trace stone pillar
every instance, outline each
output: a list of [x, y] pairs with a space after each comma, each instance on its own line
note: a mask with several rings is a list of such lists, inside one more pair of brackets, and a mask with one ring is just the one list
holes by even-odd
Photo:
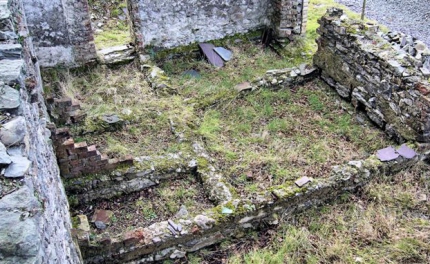
[[278, 37], [281, 38], [286, 38], [290, 37], [294, 35], [300, 35], [305, 34], [306, 30], [307, 17], [308, 3], [309, 0], [273, 0], [274, 2], [273, 7], [272, 24]]
[[90, 20], [88, 4], [88, 0], [22, 0], [31, 37], [32, 36], [38, 59], [42, 67], [47, 67], [62, 66], [71, 67], [83, 65], [96, 59], [96, 53]]

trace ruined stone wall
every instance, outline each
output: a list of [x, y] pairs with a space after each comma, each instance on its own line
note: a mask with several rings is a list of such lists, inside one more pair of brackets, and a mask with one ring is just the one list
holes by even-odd
[[69, 67], [81, 65], [92, 61], [96, 59], [96, 54], [91, 26], [87, 0], [22, 0], [27, 18], [29, 30], [34, 42], [37, 57], [42, 67], [65, 66]]
[[0, 177], [0, 263], [82, 263], [79, 250], [72, 240], [69, 207], [63, 186], [60, 179], [57, 163], [50, 140], [50, 132], [46, 127], [49, 121], [44, 102], [42, 84], [38, 64], [31, 40], [28, 36], [25, 16], [22, 10], [22, 2], [14, 0], [0, 1], [0, 88], [2, 92], [0, 98], [1, 121], [0, 142], [0, 165], [3, 171]]
[[407, 140], [430, 143], [430, 50], [421, 42], [403, 34], [387, 33], [379, 32], [377, 25], [367, 24], [347, 18], [340, 9], [330, 9], [325, 16], [320, 19], [318, 50], [314, 58], [314, 64], [322, 70], [322, 77], [328, 84], [336, 89], [341, 97], [351, 101], [360, 110], [364, 110], [372, 121], [391, 137], [400, 142]]
[[309, 0], [273, 0], [273, 13], [271, 16], [272, 20], [272, 24], [278, 37], [285, 38], [293, 35], [297, 35], [304, 34], [306, 31], [307, 16], [308, 4]]
[[221, 38], [238, 33], [243, 33], [266, 26], [275, 27], [281, 37], [286, 37], [292, 34], [300, 34], [305, 31], [301, 21], [306, 21], [306, 15], [307, 1], [299, 0], [218, 0], [177, 1], [167, 0], [155, 1], [145, 0], [129, 0], [129, 6], [136, 42], [141, 49], [147, 46], [170, 48], [197, 42], [202, 42]]
[[[200, 212], [196, 215], [189, 214], [153, 224], [147, 227], [141, 227], [126, 231], [121, 235], [111, 236], [107, 233], [96, 236], [93, 241], [90, 241], [88, 231], [81, 230], [80, 245], [86, 263], [127, 263], [131, 264], [144, 263], [169, 259], [183, 258], [186, 254], [220, 242], [231, 237], [243, 235], [247, 230], [256, 228], [263, 225], [276, 224], [285, 216], [293, 214], [310, 207], [323, 204], [337, 197], [347, 191], [353, 191], [376, 178], [396, 173], [413, 165], [419, 160], [419, 156], [409, 159], [401, 157], [389, 162], [380, 162], [376, 156], [372, 156], [365, 160], [352, 161], [347, 164], [333, 167], [329, 178], [323, 179], [315, 179], [304, 186], [300, 187], [290, 183], [278, 186], [274, 186], [268, 190], [256, 193], [251, 200], [234, 199], [204, 212]], [[230, 213], [223, 213], [222, 207], [231, 209]]]

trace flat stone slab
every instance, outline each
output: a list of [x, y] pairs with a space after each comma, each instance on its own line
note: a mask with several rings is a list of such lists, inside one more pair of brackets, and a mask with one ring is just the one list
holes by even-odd
[[[7, 85], [1, 85], [0, 83], [0, 110], [6, 110], [13, 109], [17, 108], [20, 104], [20, 95], [18, 90], [14, 89]], [[1, 52], [0, 55], [1, 57]]]
[[207, 43], [200, 43], [199, 46], [205, 56], [211, 64], [217, 67], [223, 67], [224, 65], [223, 59], [214, 51], [215, 46], [213, 44]]
[[244, 83], [241, 83], [235, 86], [235, 89], [239, 92], [245, 91], [248, 90], [252, 90], [253, 87], [252, 87], [251, 83], [247, 82], [242, 82]]
[[8, 1], [0, 1], [0, 21], [10, 18], [11, 14], [9, 9], [8, 6]]
[[26, 133], [26, 125], [24, 117], [20, 116], [13, 119], [7, 123], [3, 125], [0, 129], [0, 141], [6, 146], [18, 145], [22, 142]]
[[6, 84], [10, 85], [18, 83], [19, 78], [21, 75], [24, 62], [23, 60], [19, 59], [13, 60], [5, 59], [0, 61], [0, 81], [2, 81]]
[[28, 170], [29, 170], [31, 163], [32, 162], [25, 157], [11, 156], [12, 163], [6, 168], [4, 176], [8, 178], [15, 178], [24, 177]]
[[229, 50], [222, 47], [215, 47], [214, 50], [224, 61], [229, 61], [231, 60], [233, 55], [232, 51]]
[[376, 155], [380, 161], [389, 161], [397, 159], [399, 156], [399, 152], [398, 154], [394, 148], [390, 146], [386, 148], [378, 150]]
[[5, 59], [19, 59], [21, 56], [22, 46], [19, 44], [4, 44], [0, 45], [0, 60]]
[[126, 63], [132, 61], [136, 58], [136, 55], [134, 47], [132, 47], [125, 45], [121, 45], [123, 46], [117, 46], [104, 49], [98, 51], [99, 56], [102, 63], [107, 64], [117, 64]]
[[401, 156], [405, 158], [410, 159], [414, 158], [416, 156], [416, 152], [405, 144], [403, 144], [398, 150], [397, 148], [397, 153], [401, 155]]
[[306, 176], [302, 177], [295, 181], [295, 183], [298, 187], [302, 187], [308, 183], [312, 181], [312, 179]]

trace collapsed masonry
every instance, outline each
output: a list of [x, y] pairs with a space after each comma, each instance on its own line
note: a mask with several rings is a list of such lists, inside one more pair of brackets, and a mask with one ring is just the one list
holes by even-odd
[[[66, 190], [77, 203], [87, 203], [97, 199], [109, 198], [155, 186], [161, 181], [174, 179], [183, 174], [193, 174], [200, 178], [207, 195], [213, 203], [214, 207], [198, 214], [184, 214], [168, 220], [131, 230], [112, 236], [107, 233], [91, 237], [87, 216], [80, 216], [73, 232], [80, 248], [74, 247], [67, 200], [49, 140], [50, 133], [46, 128], [49, 119], [46, 113], [37, 61], [29, 38], [24, 38], [24, 48], [18, 45], [17, 28], [25, 29], [25, 18], [20, 11], [20, 1], [0, 1], [2, 49], [1, 65], [17, 65], [0, 71], [3, 83], [20, 91], [20, 105], [12, 109], [2, 109], [3, 113], [24, 117], [25, 128], [23, 139], [7, 145], [6, 154], [12, 160], [16, 155], [33, 163], [15, 180], [1, 178], [0, 221], [0, 255], [6, 263], [82, 263], [78, 254], [81, 249], [85, 263], [141, 263], [170, 258], [181, 258], [188, 252], [192, 252], [265, 223], [276, 224], [282, 214], [290, 214], [333, 199], [346, 191], [351, 191], [381, 175], [389, 175], [407, 168], [426, 156], [400, 157], [388, 162], [382, 162], [373, 155], [367, 159], [333, 167], [329, 178], [315, 180], [303, 186], [287, 183], [253, 195], [252, 199], [241, 199], [234, 196], [229, 185], [213, 164], [202, 164], [210, 157], [199, 144], [193, 143], [194, 154], [190, 156], [173, 155], [166, 157], [136, 157], [116, 166], [117, 162], [108, 160], [92, 146], [74, 142], [66, 130], [50, 127], [54, 133], [50, 138], [54, 140]], [[303, 65], [296, 68], [269, 71], [266, 75], [248, 85], [245, 90], [286, 88], [303, 83], [319, 76], [336, 88], [341, 96], [351, 100], [358, 109], [365, 110], [371, 119], [399, 142], [408, 141], [429, 143], [429, 89], [427, 70], [429, 54], [427, 48], [419, 49], [420, 57], [406, 53], [400, 58], [396, 57], [399, 51], [376, 32], [375, 27], [347, 19], [339, 9], [331, 9], [321, 20], [319, 49], [315, 57], [315, 67]], [[88, 47], [92, 55], [91, 46], [86, 46], [89, 39], [79, 38], [83, 43], [62, 44], [47, 41], [37, 49], [42, 57], [41, 49], [45, 51], [57, 46], [67, 47], [65, 54], [72, 54], [69, 58], [62, 61], [64, 65], [76, 65], [82, 56], [72, 51], [81, 47]], [[79, 107], [70, 100], [53, 101], [63, 125], [80, 121]], [[281, 8], [284, 3], [287, 8], [290, 1], [275, 1], [276, 7], [287, 12], [282, 16], [284, 20], [298, 14], [293, 10]], [[40, 4], [64, 11], [63, 0], [52, 6], [50, 0]], [[288, 33], [295, 28], [281, 19], [279, 28]], [[151, 87], [169, 87], [152, 78]], [[31, 26], [39, 26], [49, 31], [54, 28], [33, 21]], [[45, 59], [51, 63], [56, 56], [54, 52], [48, 52]], [[6, 179], [14, 185], [4, 193]], [[186, 140], [183, 135], [178, 134], [179, 140]], [[428, 145], [422, 144], [423, 150], [428, 150]], [[18, 46], [11, 49], [11, 42]], [[344, 52], [352, 48], [354, 53]], [[4, 236], [12, 231], [13, 236]], [[99, 167], [103, 172], [95, 173]], [[171, 160], [166, 166], [165, 159]]]

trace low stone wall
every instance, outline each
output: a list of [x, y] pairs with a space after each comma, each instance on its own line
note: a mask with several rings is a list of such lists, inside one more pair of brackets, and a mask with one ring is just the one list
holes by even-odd
[[[172, 259], [184, 257], [187, 252], [192, 252], [204, 247], [217, 243], [232, 236], [238, 236], [250, 228], [256, 228], [262, 224], [276, 224], [282, 215], [292, 214], [312, 206], [323, 204], [334, 199], [346, 191], [353, 191], [375, 178], [396, 173], [416, 163], [421, 158], [417, 156], [412, 159], [405, 159], [401, 157], [389, 162], [381, 162], [374, 155], [365, 160], [352, 161], [345, 165], [334, 166], [330, 177], [326, 179], [315, 179], [300, 188], [294, 184], [287, 184], [279, 186], [274, 186], [263, 192], [255, 194], [252, 200], [246, 200], [234, 199], [227, 203], [223, 203], [214, 208], [200, 214], [173, 218], [162, 222], [156, 223], [148, 227], [142, 227], [128, 231], [120, 235], [113, 237], [106, 233], [96, 237], [95, 241], [88, 241], [89, 235], [80, 229], [81, 238], [80, 244], [86, 263], [139, 263], [156, 261], [168, 258]], [[225, 212], [225, 208], [231, 209]]]
[[50, 140], [50, 132], [46, 127], [49, 120], [44, 102], [42, 85], [39, 69], [32, 43], [26, 30], [26, 18], [22, 10], [22, 2], [14, 0], [0, 1], [0, 85], [2, 92], [0, 98], [1, 121], [0, 138], [0, 153], [1, 167], [6, 169], [0, 176], [0, 263], [82, 263], [79, 250], [72, 240], [69, 207]]
[[307, 16], [308, 4], [309, 0], [297, 0], [293, 1], [289, 0], [273, 0], [273, 4], [272, 25], [274, 27], [278, 37], [282, 38], [286, 38], [294, 35], [298, 35], [306, 33]]
[[233, 0], [218, 1], [214, 0], [181, 1], [163, 0], [159, 1], [139, 0], [129, 0], [129, 10], [131, 17], [136, 44], [141, 52], [147, 46], [162, 48], [171, 48], [186, 45], [197, 42], [203, 42], [250, 31], [266, 26], [275, 28], [279, 37], [283, 38], [305, 33], [307, 14], [307, 0], [243, 0], [239, 1]]
[[127, 164], [125, 168], [121, 168], [107, 172], [100, 172], [84, 175], [74, 178], [64, 179], [64, 184], [70, 201], [73, 205], [84, 204], [96, 200], [117, 197], [146, 189], [159, 184], [162, 181], [176, 179], [187, 174], [194, 174], [196, 169], [196, 163], [189, 157], [183, 157], [177, 154], [173, 154], [169, 156], [149, 157], [137, 157], [134, 162], [135, 166], [129, 166], [132, 164]]
[[364, 110], [372, 121], [382, 129], [386, 131], [389, 136], [399, 142], [409, 141], [430, 142], [430, 51], [423, 43], [404, 35], [396, 38], [393, 33], [385, 34], [378, 31], [378, 26], [348, 19], [340, 9], [331, 9], [319, 20], [320, 26], [319, 30], [318, 50], [314, 57], [314, 64], [322, 70], [322, 77], [328, 84], [336, 89], [341, 97], [352, 101], [356, 108]]

